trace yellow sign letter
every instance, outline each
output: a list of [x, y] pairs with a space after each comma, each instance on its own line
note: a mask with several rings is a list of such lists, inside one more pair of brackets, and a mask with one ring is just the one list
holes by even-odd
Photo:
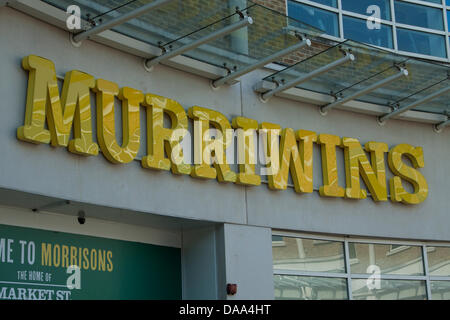
[[[90, 88], [94, 88], [95, 80], [91, 75], [78, 71], [71, 71], [66, 74], [61, 99], [59, 92], [56, 76], [55, 67], [52, 61], [31, 54], [22, 60], [22, 65], [24, 69], [29, 71], [29, 75], [25, 119], [25, 125], [18, 128], [17, 137], [21, 140], [34, 143], [49, 143], [53, 146], [68, 146], [70, 152], [85, 155], [98, 155], [98, 146], [92, 139], [91, 109], [90, 102]], [[74, 125], [74, 139], [69, 141], [72, 124]], [[46, 119], [49, 130], [44, 129]]]
[[255, 120], [242, 117], [237, 117], [232, 120], [233, 128], [237, 129], [238, 137], [238, 152], [239, 174], [237, 175], [236, 184], [251, 185], [257, 186], [261, 184], [261, 177], [255, 173], [256, 156], [255, 155], [255, 135], [258, 128], [258, 122]]
[[[152, 94], [146, 94], [144, 105], [147, 109], [147, 143], [148, 155], [142, 158], [142, 166], [145, 168], [150, 168], [163, 170], [167, 170], [171, 169], [174, 174], [190, 174], [191, 168], [189, 164], [185, 164], [183, 160], [183, 153], [180, 144], [181, 141], [187, 133], [188, 127], [188, 122], [186, 114], [182, 106], [174, 100]], [[171, 129], [165, 128], [163, 122], [165, 112], [171, 118]], [[168, 158], [165, 157], [164, 150], [166, 151]]]
[[[407, 204], [418, 204], [422, 202], [427, 198], [428, 192], [428, 185], [426, 180], [422, 174], [414, 168], [423, 168], [424, 166], [424, 160], [423, 149], [420, 147], [414, 147], [408, 144], [400, 144], [390, 150], [388, 156], [388, 161], [390, 169], [396, 176], [390, 179], [390, 183], [391, 201], [396, 202], [401, 202]], [[411, 183], [414, 188], [414, 193], [411, 194], [406, 191], [402, 185], [401, 178]], [[406, 165], [402, 161], [402, 157], [403, 155], [407, 156], [411, 161], [414, 167], [413, 168]]]
[[[218, 181], [223, 182], [236, 182], [236, 173], [231, 170], [227, 162], [225, 154], [227, 147], [231, 144], [232, 132], [230, 123], [224, 115], [217, 111], [195, 106], [188, 110], [189, 117], [194, 120], [194, 160], [195, 164], [191, 172], [191, 176], [199, 178], [206, 178], [213, 179], [217, 177]], [[218, 136], [213, 139], [210, 138], [209, 133], [210, 124], [216, 128]], [[211, 161], [211, 156], [214, 152], [214, 168], [210, 167]]]
[[[316, 141], [317, 137], [315, 132], [300, 130], [294, 133], [294, 130], [290, 128], [282, 129], [281, 136], [281, 140], [279, 152], [279, 170], [268, 176], [269, 188], [274, 189], [284, 190], [287, 188], [289, 172], [290, 172], [293, 180], [295, 191], [299, 193], [309, 193], [313, 192], [313, 142]], [[297, 143], [297, 140], [300, 144], [300, 152]]]
[[320, 134], [318, 138], [318, 142], [321, 146], [322, 165], [323, 179], [324, 186], [320, 186], [319, 193], [321, 196], [340, 197], [344, 197], [345, 193], [344, 188], [340, 187], [338, 183], [338, 175], [336, 153], [336, 146], [341, 145], [341, 141], [340, 137], [334, 135], [324, 134]]
[[387, 191], [385, 169], [384, 153], [388, 151], [388, 144], [377, 142], [369, 142], [365, 145], [365, 149], [371, 153], [371, 164], [357, 139], [344, 137], [341, 144], [344, 148], [345, 159], [346, 179], [347, 186], [345, 192], [345, 198], [361, 199], [365, 199], [367, 195], [367, 191], [360, 188], [360, 174], [363, 179], [372, 196], [375, 201], [387, 201]]
[[[123, 87], [120, 92], [117, 84], [98, 78], [95, 88], [97, 95], [97, 133], [99, 144], [105, 157], [113, 163], [129, 163], [135, 158], [138, 152], [140, 144], [140, 104], [143, 100], [144, 96], [142, 92], [128, 87]], [[119, 146], [116, 140], [115, 133], [114, 98], [117, 96], [122, 102], [123, 134], [123, 147]]]

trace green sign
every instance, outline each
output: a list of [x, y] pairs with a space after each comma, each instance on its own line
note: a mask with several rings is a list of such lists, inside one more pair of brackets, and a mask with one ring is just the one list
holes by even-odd
[[0, 225], [0, 299], [54, 300], [101, 299], [181, 299], [181, 253], [179, 248], [175, 248], [132, 242], [19, 227]]

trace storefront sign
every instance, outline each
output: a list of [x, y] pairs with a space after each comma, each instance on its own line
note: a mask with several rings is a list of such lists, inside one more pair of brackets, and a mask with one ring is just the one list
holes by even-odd
[[0, 300], [56, 300], [101, 299], [181, 299], [181, 254], [179, 249], [146, 244], [34, 229], [0, 225]]
[[[416, 205], [427, 199], [428, 187], [425, 177], [416, 169], [424, 167], [423, 149], [406, 144], [400, 144], [389, 149], [387, 143], [370, 141], [363, 146], [357, 139], [288, 128], [284, 128], [272, 123], [259, 123], [255, 120], [237, 116], [231, 122], [220, 112], [197, 106], [190, 107], [187, 113], [177, 101], [128, 87], [119, 88], [118, 84], [102, 79], [97, 79], [86, 73], [74, 70], [66, 74], [61, 95], [58, 86], [54, 62], [31, 54], [22, 60], [23, 68], [29, 72], [25, 122], [17, 131], [17, 138], [26, 142], [50, 144], [55, 147], [67, 147], [70, 152], [85, 156], [97, 156], [100, 148], [104, 156], [113, 163], [125, 164], [135, 160], [140, 147], [140, 105], [147, 111], [147, 155], [140, 161], [145, 169], [170, 170], [175, 174], [188, 174], [193, 177], [256, 186], [261, 184], [261, 175], [267, 175], [269, 189], [282, 190], [287, 189], [289, 173], [297, 193], [313, 193], [313, 144], [321, 145], [323, 184], [319, 190], [321, 196], [365, 199], [368, 192], [360, 186], [360, 176], [375, 201], [388, 201], [385, 154], [388, 153], [388, 166], [394, 176], [389, 181], [390, 201]], [[114, 109], [115, 98], [122, 102], [123, 140], [121, 145], [117, 142]], [[188, 118], [193, 121], [193, 142], [194, 164], [189, 163], [183, 155], [183, 141], [189, 141]], [[346, 187], [339, 185], [336, 155], [336, 148], [343, 148], [345, 157]], [[230, 169], [230, 158], [226, 155], [237, 134], [239, 173]], [[90, 95], [92, 91], [96, 94], [96, 116], [98, 145], [93, 139]], [[171, 118], [171, 128], [164, 127], [164, 114]], [[404, 187], [405, 181], [413, 186], [414, 190], [411, 194]], [[255, 149], [259, 145], [260, 162], [258, 164]], [[412, 167], [403, 161], [402, 156], [411, 159]], [[215, 128], [214, 140], [211, 135], [210, 125]], [[256, 164], [260, 165], [260, 174], [256, 173]], [[73, 128], [73, 140], [69, 139]], [[365, 152], [370, 153], [370, 160]]]

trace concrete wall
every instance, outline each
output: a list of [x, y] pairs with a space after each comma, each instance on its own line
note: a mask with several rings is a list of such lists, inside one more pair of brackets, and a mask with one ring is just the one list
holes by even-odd
[[237, 294], [227, 296], [227, 300], [255, 299], [262, 300], [274, 298], [273, 267], [272, 252], [271, 229], [267, 228], [253, 227], [229, 224], [224, 224], [223, 227], [225, 255], [226, 259], [225, 265], [226, 283], [237, 284]]
[[[324, 117], [319, 114], [318, 107], [275, 97], [265, 104], [260, 101], [251, 86], [267, 73], [261, 70], [245, 76], [240, 84], [214, 91], [210, 88], [208, 80], [163, 66], [157, 66], [151, 74], [145, 71], [139, 58], [90, 41], [85, 41], [80, 48], [72, 47], [66, 32], [9, 8], [1, 8], [0, 13], [0, 97], [0, 146], [2, 153], [0, 160], [0, 187], [85, 203], [183, 218], [273, 228], [355, 235], [418, 239], [450, 240], [448, 182], [450, 171], [447, 161], [450, 155], [450, 129], [436, 135], [428, 125], [393, 120], [381, 129], [372, 116], [334, 110]], [[31, 54], [40, 55], [55, 62], [58, 75], [76, 69], [88, 72], [97, 78], [103, 78], [144, 91], [169, 97], [180, 102], [185, 109], [197, 105], [220, 111], [230, 119], [240, 115], [289, 127], [358, 138], [363, 143], [373, 140], [386, 142], [391, 147], [402, 142], [424, 147], [426, 166], [422, 171], [429, 184], [430, 192], [429, 197], [422, 205], [408, 206], [388, 202], [376, 203], [369, 199], [358, 201], [322, 198], [316, 193], [301, 195], [294, 193], [292, 188], [281, 192], [270, 191], [265, 184], [253, 188], [202, 180], [143, 169], [138, 161], [125, 165], [112, 165], [101, 156], [86, 158], [71, 154], [63, 148], [55, 148], [45, 145], [34, 145], [16, 140], [16, 130], [24, 121], [27, 75], [20, 65], [22, 57]], [[315, 149], [315, 189], [321, 185], [320, 153]], [[340, 184], [344, 185], [343, 155], [339, 152], [339, 166]]]
[[[253, 227], [230, 224], [221, 225], [183, 230], [182, 237], [182, 251], [183, 299], [206, 299], [239, 300], [256, 299], [261, 300], [274, 298], [273, 270], [271, 243], [271, 230], [267, 228]], [[227, 295], [226, 288], [228, 284], [237, 284], [237, 291], [236, 295]]]
[[[184, 230], [182, 234], [183, 241], [182, 250], [182, 283], [183, 299], [193, 300], [194, 299], [219, 299], [219, 276], [222, 281], [224, 260], [223, 251], [218, 252], [218, 241], [221, 239], [217, 237], [217, 228], [213, 225], [212, 227], [192, 228], [188, 230]], [[221, 292], [225, 288], [220, 284]], [[218, 259], [223, 263], [217, 264]]]

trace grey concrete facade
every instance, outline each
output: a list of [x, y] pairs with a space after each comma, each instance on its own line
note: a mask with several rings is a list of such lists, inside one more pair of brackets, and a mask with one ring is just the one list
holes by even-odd
[[[80, 207], [89, 206], [94, 217], [96, 210], [107, 212], [108, 208], [123, 211], [121, 223], [140, 224], [140, 219], [126, 212], [136, 212], [142, 217], [155, 215], [176, 219], [176, 231], [181, 237], [183, 269], [183, 297], [193, 299], [206, 298], [273, 299], [271, 240], [271, 229], [346, 235], [422, 240], [450, 241], [450, 203], [449, 190], [450, 168], [450, 128], [437, 135], [428, 125], [392, 119], [385, 127], [380, 127], [372, 116], [334, 110], [325, 117], [319, 114], [317, 106], [274, 97], [267, 103], [262, 103], [251, 87], [266, 74], [268, 70], [259, 70], [247, 75], [236, 85], [212, 90], [207, 79], [160, 65], [150, 73], [144, 70], [141, 58], [91, 41], [84, 41], [81, 47], [75, 48], [70, 42], [67, 32], [8, 7], [0, 8], [0, 146], [2, 153], [0, 160], [0, 188], [24, 194], [22, 199], [18, 195], [16, 206], [22, 206], [25, 198], [33, 195], [74, 201]], [[424, 147], [425, 166], [421, 171], [429, 183], [429, 197], [420, 205], [409, 206], [390, 202], [375, 203], [370, 197], [364, 200], [333, 199], [320, 197], [316, 190], [311, 194], [298, 195], [291, 187], [284, 191], [270, 191], [265, 183], [257, 187], [245, 187], [234, 184], [221, 184], [214, 180], [207, 181], [142, 168], [139, 161], [124, 165], [112, 165], [101, 155], [87, 158], [71, 154], [64, 148], [54, 148], [47, 145], [35, 145], [19, 141], [16, 136], [16, 129], [23, 124], [28, 74], [21, 67], [21, 59], [31, 53], [54, 61], [59, 76], [70, 70], [80, 70], [99, 78], [117, 82], [120, 87], [127, 86], [173, 99], [181, 103], [185, 109], [197, 105], [221, 112], [230, 120], [237, 116], [244, 116], [262, 122], [270, 122], [286, 127], [357, 138], [363, 143], [370, 141], [383, 141], [391, 147], [403, 143]], [[314, 152], [314, 189], [318, 189], [322, 184], [320, 151], [316, 145]], [[224, 293], [225, 283], [237, 283], [239, 288], [236, 297], [227, 297]], [[340, 185], [345, 187], [345, 173], [342, 152], [338, 152], [339, 176]], [[143, 128], [139, 157], [146, 154], [145, 129]], [[141, 124], [145, 128], [145, 112], [141, 109]], [[3, 194], [0, 205], [8, 201]], [[187, 229], [184, 221], [191, 221]]]

